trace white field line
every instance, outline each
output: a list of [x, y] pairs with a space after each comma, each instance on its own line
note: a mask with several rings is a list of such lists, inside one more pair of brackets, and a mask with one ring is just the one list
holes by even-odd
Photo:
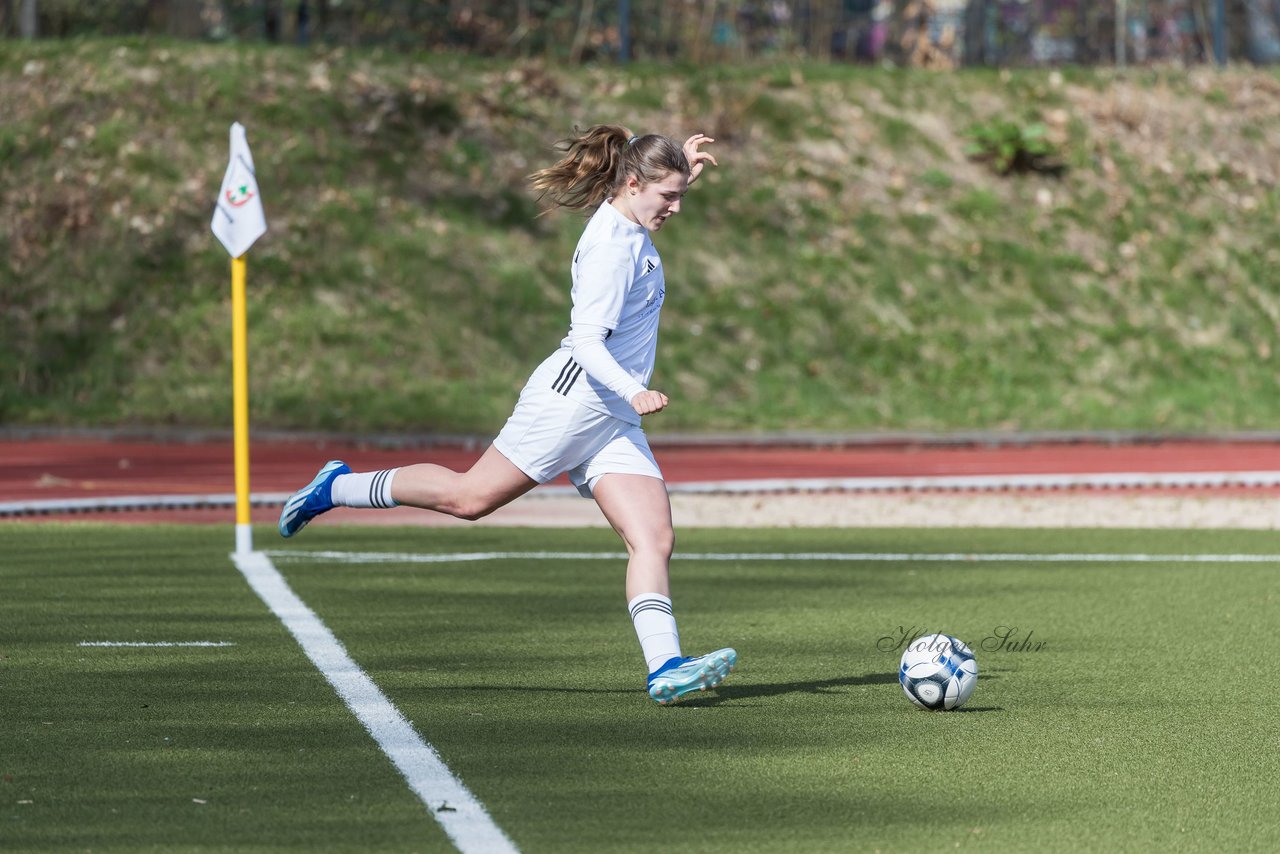
[[[672, 560], [738, 561], [917, 562], [966, 563], [986, 562], [1029, 563], [1280, 563], [1280, 554], [1153, 554], [1131, 553], [837, 553], [675, 553]], [[325, 551], [288, 551], [278, 550], [263, 553], [280, 560], [360, 564], [387, 563], [450, 563], [474, 561], [517, 560], [626, 560], [626, 553], [597, 552], [479, 552], [434, 554], [414, 553]]]
[[400, 772], [460, 852], [516, 852], [515, 845], [494, 822], [480, 802], [449, 769], [433, 746], [428, 743], [350, 656], [341, 643], [291, 588], [264, 552], [232, 553], [231, 558], [253, 589], [294, 636], [302, 648]]
[[1261, 488], [1280, 486], [1280, 471], [1218, 471], [1214, 472], [1119, 472], [1115, 473], [952, 475], [736, 480], [667, 484], [671, 494], [748, 494], [786, 492], [851, 492], [855, 493], [935, 491], [1022, 491], [1096, 489], [1214, 488], [1240, 487]]
[[[1153, 472], [1058, 474], [852, 477], [840, 478], [790, 478], [667, 483], [669, 493], [676, 495], [717, 495], [825, 492], [869, 493], [887, 492], [980, 491], [1138, 490], [1166, 488], [1207, 489], [1230, 488], [1280, 488], [1280, 471]], [[108, 496], [0, 502], [0, 517], [83, 512], [184, 510], [235, 507], [235, 494], [197, 495]], [[527, 498], [577, 496], [577, 490], [570, 486], [546, 485], [532, 491]], [[278, 507], [291, 496], [287, 493], [251, 493], [250, 505]]]
[[105, 641], [84, 641], [77, 644], [81, 647], [118, 647], [141, 648], [190, 647], [231, 647], [237, 645], [233, 642], [215, 641], [163, 642], [127, 642]]

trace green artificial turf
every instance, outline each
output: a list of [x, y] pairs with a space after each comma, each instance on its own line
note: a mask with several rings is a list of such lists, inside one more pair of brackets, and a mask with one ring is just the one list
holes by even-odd
[[[983, 553], [1280, 553], [1280, 535], [1251, 532], [790, 530], [685, 532], [673, 568], [676, 609], [686, 653], [734, 645], [741, 665], [726, 686], [673, 708], [657, 707], [642, 693], [643, 667], [625, 610], [621, 557], [345, 564], [306, 555], [317, 550], [423, 552], [622, 552], [608, 531], [359, 529], [314, 526], [289, 543], [257, 533], [292, 586], [524, 851], [875, 851], [1276, 850], [1280, 831], [1267, 816], [1280, 796], [1280, 761], [1274, 752], [1277, 563], [983, 560]], [[229, 529], [7, 524], [0, 528], [0, 775], [0, 849], [7, 851], [438, 851], [450, 846], [430, 814], [231, 563]], [[936, 714], [913, 709], [895, 681], [901, 635], [947, 630], [974, 646], [982, 673], [972, 700], [960, 711]], [[951, 553], [973, 554], [959, 562], [799, 559], [798, 553]], [[76, 646], [91, 640], [223, 641], [233, 648], [104, 649]], [[775, 553], [776, 560], [697, 560], [698, 553]]]

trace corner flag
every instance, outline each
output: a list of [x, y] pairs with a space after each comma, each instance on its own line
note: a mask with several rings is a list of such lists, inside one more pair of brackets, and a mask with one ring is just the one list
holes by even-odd
[[249, 481], [246, 268], [245, 253], [267, 229], [262, 203], [244, 127], [237, 122], [230, 127], [230, 161], [219, 192], [211, 225], [213, 233], [231, 255], [232, 293], [234, 447], [236, 498], [236, 554], [252, 553]]
[[267, 229], [261, 198], [255, 175], [252, 157], [246, 138], [244, 126], [237, 122], [230, 127], [230, 159], [217, 200], [211, 227], [214, 234], [234, 259], [242, 256]]

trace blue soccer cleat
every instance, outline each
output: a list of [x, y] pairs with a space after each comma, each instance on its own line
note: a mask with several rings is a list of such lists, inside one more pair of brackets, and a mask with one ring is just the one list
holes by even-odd
[[331, 499], [331, 489], [333, 481], [337, 476], [351, 472], [351, 468], [341, 461], [335, 460], [327, 463], [307, 486], [293, 494], [284, 504], [279, 521], [278, 530], [282, 537], [288, 538], [297, 533], [315, 517], [335, 507]]
[[654, 700], [663, 705], [677, 702], [688, 694], [713, 688], [725, 680], [736, 664], [737, 654], [734, 649], [724, 648], [700, 657], [684, 658], [672, 657], [648, 678], [648, 693]]

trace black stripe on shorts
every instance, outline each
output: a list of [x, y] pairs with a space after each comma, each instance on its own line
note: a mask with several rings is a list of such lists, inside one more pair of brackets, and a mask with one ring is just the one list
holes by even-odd
[[563, 395], [567, 395], [570, 390], [583, 370], [571, 357], [562, 369], [553, 386], [553, 390]]

